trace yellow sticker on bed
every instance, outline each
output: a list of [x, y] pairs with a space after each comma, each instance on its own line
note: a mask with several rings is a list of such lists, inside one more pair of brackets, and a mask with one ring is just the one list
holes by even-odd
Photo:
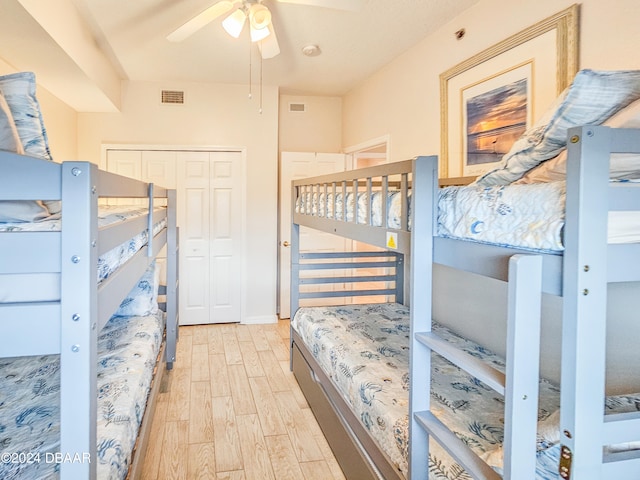
[[397, 249], [398, 247], [398, 240], [397, 233], [393, 232], [386, 232], [386, 244], [387, 248], [393, 249]]

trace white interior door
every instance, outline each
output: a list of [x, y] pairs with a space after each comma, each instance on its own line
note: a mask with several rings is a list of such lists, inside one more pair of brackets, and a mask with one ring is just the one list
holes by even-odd
[[241, 152], [217, 152], [211, 154], [211, 169], [210, 176], [211, 228], [210, 233], [212, 245], [212, 251], [210, 255], [210, 323], [240, 322], [241, 317], [242, 265], [241, 257], [242, 247], [242, 207]]
[[[280, 179], [280, 252], [279, 275], [279, 306], [280, 318], [290, 318], [290, 281], [291, 256], [289, 246], [291, 238], [291, 180], [331, 173], [345, 170], [345, 154], [320, 153], [281, 152]], [[344, 238], [310, 229], [300, 228], [300, 245], [301, 251], [345, 251], [346, 242]]]
[[209, 259], [210, 245], [209, 232], [210, 228], [209, 187], [209, 177], [210, 165], [208, 152], [179, 152], [177, 159], [178, 199], [178, 223], [180, 227], [180, 301], [180, 324], [202, 324], [209, 323], [209, 276], [210, 268]]
[[178, 152], [177, 162], [178, 178], [178, 221], [181, 239], [180, 258], [181, 305], [180, 322], [187, 325], [216, 323], [239, 322], [241, 317], [242, 266], [241, 262], [242, 226], [241, 152]]
[[[108, 170], [123, 175], [171, 188], [176, 188], [178, 196], [178, 224], [181, 233], [180, 266], [180, 324], [198, 324], [236, 322], [241, 321], [242, 281], [241, 253], [244, 244], [242, 225], [243, 213], [242, 170], [242, 155], [240, 151], [230, 152], [114, 149], [107, 149], [106, 160]], [[165, 278], [165, 256], [162, 252], [159, 261], [162, 269], [161, 278]], [[122, 200], [130, 204], [131, 200]]]

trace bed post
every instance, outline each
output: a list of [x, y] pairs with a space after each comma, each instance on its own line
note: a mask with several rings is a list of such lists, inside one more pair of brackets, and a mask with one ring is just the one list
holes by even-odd
[[[299, 232], [300, 226], [293, 220], [291, 227], [291, 243], [290, 247], [291, 255], [290, 261], [291, 265], [290, 288], [290, 316], [292, 320], [299, 306]], [[291, 218], [294, 219], [295, 217], [297, 194], [298, 189], [292, 186], [291, 190], [292, 194], [291, 205]], [[290, 324], [290, 368], [293, 372], [293, 328]]]
[[177, 342], [179, 337], [178, 281], [179, 237], [179, 232], [177, 227], [176, 190], [167, 190], [167, 290], [166, 342], [165, 359], [167, 365], [167, 369], [171, 369], [176, 359]]
[[611, 144], [611, 131], [605, 127], [580, 127], [569, 130], [568, 152], [564, 267], [563, 282], [563, 305], [560, 438], [562, 444], [560, 474], [562, 478], [588, 480], [602, 478], [603, 405], [605, 392], [605, 352], [607, 301], [607, 242], [609, 155]]
[[542, 281], [542, 257], [538, 255], [515, 255], [509, 258], [508, 275], [508, 306], [507, 323], [505, 399], [504, 455], [503, 478], [515, 480], [534, 477], [536, 469], [536, 439], [538, 412]]
[[96, 189], [97, 167], [88, 162], [65, 162], [62, 166], [62, 188], [63, 222], [61, 250], [61, 287], [60, 422], [61, 437], [60, 450], [61, 459], [60, 472], [61, 479], [95, 479], [97, 474], [97, 434], [97, 319], [98, 315], [97, 300], [97, 240], [98, 236], [97, 211], [98, 195]]
[[[412, 249], [409, 268], [410, 272], [409, 286], [411, 299], [410, 318], [410, 363], [409, 367], [410, 377], [409, 410], [409, 476], [411, 480], [427, 479], [429, 475], [429, 438], [426, 430], [420, 425], [414, 413], [430, 410], [431, 351], [418, 341], [414, 335], [418, 332], [431, 332], [432, 310], [432, 277], [434, 225], [438, 218], [432, 218], [437, 212], [438, 166], [437, 157], [432, 157], [419, 157], [413, 160], [412, 177], [411, 241]], [[423, 212], [418, 217], [414, 212]]]

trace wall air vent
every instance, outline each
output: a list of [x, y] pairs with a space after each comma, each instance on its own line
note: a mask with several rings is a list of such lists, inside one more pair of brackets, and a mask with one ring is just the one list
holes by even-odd
[[306, 104], [304, 103], [289, 103], [289, 112], [298, 113], [305, 113], [306, 111]]
[[161, 104], [180, 105], [184, 105], [184, 91], [168, 90], [161, 90]]

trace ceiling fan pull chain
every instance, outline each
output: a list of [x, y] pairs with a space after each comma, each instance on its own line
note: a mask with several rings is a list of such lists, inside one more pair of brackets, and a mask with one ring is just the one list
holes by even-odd
[[249, 94], [248, 98], [252, 100], [252, 51], [251, 46], [252, 48], [251, 40], [249, 43]]
[[260, 98], [259, 113], [262, 114], [262, 110], [263, 92], [263, 59], [261, 54], [260, 59], [260, 93], [259, 91]]

